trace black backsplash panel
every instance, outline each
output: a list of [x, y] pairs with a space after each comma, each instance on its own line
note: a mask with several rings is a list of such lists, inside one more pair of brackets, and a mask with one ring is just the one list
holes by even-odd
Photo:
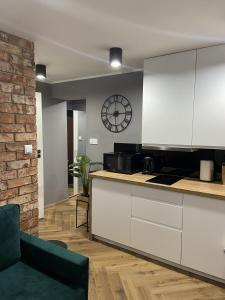
[[199, 178], [200, 160], [213, 160], [215, 165], [215, 179], [220, 181], [221, 175], [221, 171], [222, 163], [225, 162], [225, 150], [201, 149], [194, 152], [192, 152], [169, 151], [153, 150], [142, 150], [146, 156], [150, 156], [154, 158], [155, 164], [155, 172], [162, 173], [166, 173], [188, 177]]

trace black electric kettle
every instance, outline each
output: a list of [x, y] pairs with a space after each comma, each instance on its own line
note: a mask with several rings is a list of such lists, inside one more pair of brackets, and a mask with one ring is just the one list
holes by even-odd
[[155, 166], [154, 159], [152, 157], [148, 156], [147, 155], [144, 159], [144, 168], [142, 174], [152, 174], [154, 172]]

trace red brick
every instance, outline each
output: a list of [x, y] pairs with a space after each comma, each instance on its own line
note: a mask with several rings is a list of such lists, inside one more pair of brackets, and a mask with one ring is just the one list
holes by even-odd
[[29, 123], [30, 124], [35, 124], [36, 122], [36, 116], [34, 115], [16, 115], [16, 123], [25, 124]]
[[14, 137], [13, 134], [5, 133], [0, 133], [0, 140], [1, 144], [3, 142], [13, 142], [14, 141]]
[[[11, 102], [11, 94], [10, 93], [6, 93], [0, 92], [0, 103]], [[1, 73], [0, 75], [1, 77]]]
[[[6, 150], [11, 151], [24, 151], [24, 145], [28, 144], [26, 143], [28, 142], [15, 142], [13, 143], [8, 143], [5, 145], [6, 149]], [[29, 140], [29, 145], [30, 143], [33, 147], [33, 150], [36, 150], [37, 149], [37, 145], [36, 142], [31, 141], [31, 143]]]
[[31, 161], [31, 165], [32, 167], [37, 166], [38, 161], [37, 158], [29, 160]]
[[31, 184], [32, 180], [31, 182], [31, 177], [26, 177], [22, 178], [12, 179], [7, 181], [8, 185], [8, 189], [9, 188], [19, 187]]
[[13, 94], [12, 96], [12, 100], [14, 103], [18, 103], [23, 104], [25, 103], [25, 96], [23, 95], [17, 95]]
[[25, 130], [24, 125], [20, 124], [0, 124], [0, 132], [6, 132], [10, 133], [17, 132], [25, 132]]
[[4, 191], [7, 190], [7, 183], [3, 181], [0, 181], [0, 191]]
[[37, 168], [35, 167], [29, 167], [31, 168], [27, 168], [19, 169], [18, 172], [18, 176], [19, 178], [28, 176], [35, 175], [37, 172]]
[[35, 106], [27, 105], [26, 106], [26, 113], [29, 114], [33, 115], [36, 114], [36, 110]]
[[36, 140], [36, 133], [16, 133], [15, 136], [15, 141], [27, 141]]
[[4, 72], [8, 72], [10, 73], [14, 72], [12, 65], [8, 62], [4, 61], [0, 61], [0, 71]]
[[36, 132], [36, 125], [34, 124], [26, 124], [26, 132]]
[[4, 103], [0, 103], [0, 112], [11, 113], [16, 113], [21, 114], [26, 113], [26, 107], [24, 105], [20, 104]]
[[1, 113], [0, 116], [0, 123], [14, 123], [15, 121], [15, 116], [13, 114]]
[[0, 82], [0, 92], [11, 93], [13, 90], [13, 85], [12, 83]]
[[26, 83], [25, 80], [24, 76], [18, 75], [12, 75], [12, 80], [11, 78], [12, 82], [12, 83], [17, 84], [21, 84], [21, 85], [25, 83]]
[[30, 59], [24, 59], [23, 61], [23, 65], [26, 67], [33, 67], [34, 66], [34, 62], [32, 58], [32, 60]]
[[30, 86], [29, 87], [25, 87], [25, 95], [34, 97], [35, 95], [35, 88]]
[[35, 184], [31, 184], [29, 185], [25, 185], [19, 188], [19, 195], [27, 194], [37, 191], [37, 185]]
[[33, 175], [32, 177], [31, 175], [32, 183], [37, 183], [38, 181], [38, 176], [37, 175]]
[[23, 75], [23, 66], [18, 64], [14, 64], [13, 67], [13, 73], [17, 75]]
[[29, 50], [33, 50], [34, 49], [34, 45], [32, 41], [27, 40], [20, 37], [18, 37], [14, 35], [8, 34], [8, 42], [11, 44], [18, 46], [20, 48], [24, 48]]
[[9, 54], [7, 52], [0, 50], [0, 59], [1, 61], [5, 61], [8, 62], [9, 60]]
[[24, 151], [19, 151], [21, 152], [17, 152], [17, 160], [28, 159], [32, 158], [36, 158], [37, 156], [36, 151], [32, 151], [34, 152], [31, 154], [25, 154]]
[[6, 163], [4, 162], [0, 162], [0, 172], [2, 172], [6, 170]]
[[32, 194], [25, 194], [27, 195], [17, 196], [13, 198], [9, 199], [8, 198], [8, 203], [11, 204], [22, 204], [32, 201]]
[[36, 201], [32, 202], [26, 203], [20, 205], [20, 209], [21, 213], [23, 213], [31, 210], [32, 212], [32, 216], [35, 217], [36, 217], [36, 210], [38, 207], [38, 202]]
[[30, 67], [24, 67], [23, 69], [23, 73], [25, 77], [35, 78], [33, 77], [35, 77], [34, 74], [34, 68]]
[[8, 170], [19, 169], [23, 168], [30, 167], [30, 160], [19, 160], [21, 161], [17, 161], [7, 162], [7, 168]]
[[0, 155], [0, 161], [12, 161], [16, 159], [16, 153], [12, 152], [1, 152]]
[[3, 41], [0, 41], [0, 48], [1, 50], [9, 53], [14, 54], [21, 56], [22, 56], [22, 49], [20, 47], [7, 43]]
[[29, 86], [35, 88], [36, 86], [36, 82], [35, 78], [24, 77], [24, 85]]
[[2, 152], [6, 150], [5, 144], [4, 143], [0, 143], [0, 152]]
[[12, 74], [4, 72], [1, 72], [0, 70], [0, 81], [3, 82], [11, 82], [12, 80]]
[[14, 54], [10, 54], [12, 55], [9, 55], [9, 60], [11, 64], [14, 64], [19, 65], [23, 63], [23, 61], [22, 57]]
[[18, 193], [18, 188], [12, 188], [14, 189], [9, 189], [5, 191], [2, 191], [0, 194], [0, 200], [4, 200], [15, 197]]
[[27, 59], [34, 60], [34, 52], [32, 51], [26, 50], [28, 49], [23, 49], [23, 57]]
[[11, 170], [9, 171], [4, 171], [0, 173], [0, 180], [6, 180], [13, 179], [17, 177], [17, 171], [15, 170]]
[[16, 94], [23, 95], [24, 93], [24, 87], [23, 86], [18, 84], [14, 84], [13, 87], [13, 93]]
[[9, 41], [9, 37], [8, 33], [1, 31], [0, 32], [0, 40], [5, 42], [8, 43]]

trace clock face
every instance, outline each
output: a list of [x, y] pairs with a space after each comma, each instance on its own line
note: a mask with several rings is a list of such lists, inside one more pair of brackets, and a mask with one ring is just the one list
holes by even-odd
[[121, 95], [113, 95], [108, 98], [105, 101], [102, 107], [101, 114], [102, 121], [104, 125], [109, 131], [117, 133], [122, 131], [125, 130], [130, 123], [132, 118], [132, 108], [130, 103], [128, 99], [125, 97]]

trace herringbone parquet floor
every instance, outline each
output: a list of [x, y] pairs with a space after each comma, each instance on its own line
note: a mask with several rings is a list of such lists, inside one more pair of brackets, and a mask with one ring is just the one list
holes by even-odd
[[[204, 300], [225, 300], [225, 289], [213, 285], [146, 260], [116, 249], [95, 241], [90, 241], [85, 228], [81, 228], [75, 229], [75, 199], [71, 197], [68, 201], [46, 208], [45, 215], [45, 220], [40, 222], [39, 231], [41, 238], [48, 239], [58, 239], [67, 243], [70, 250], [74, 251], [87, 256], [90, 258], [90, 273], [89, 300]], [[79, 214], [81, 221], [85, 211], [81, 209]]]

